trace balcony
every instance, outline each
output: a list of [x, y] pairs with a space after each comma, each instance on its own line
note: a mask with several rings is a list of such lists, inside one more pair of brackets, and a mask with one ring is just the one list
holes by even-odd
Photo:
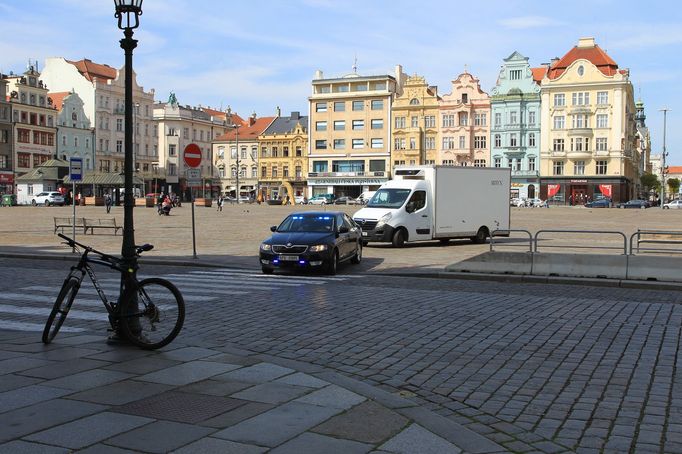
[[524, 178], [533, 177], [539, 177], [539, 171], [537, 170], [512, 170], [512, 177], [526, 177]]
[[377, 171], [375, 172], [312, 172], [308, 173], [308, 177], [371, 177], [386, 177], [386, 171]]
[[113, 109], [113, 114], [116, 115], [125, 115], [125, 110], [124, 106], [118, 106]]

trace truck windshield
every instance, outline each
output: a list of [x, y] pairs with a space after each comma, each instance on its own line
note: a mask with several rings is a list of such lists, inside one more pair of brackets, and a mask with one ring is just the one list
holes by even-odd
[[368, 203], [366, 207], [373, 208], [400, 208], [405, 202], [411, 192], [411, 189], [379, 189], [374, 195]]

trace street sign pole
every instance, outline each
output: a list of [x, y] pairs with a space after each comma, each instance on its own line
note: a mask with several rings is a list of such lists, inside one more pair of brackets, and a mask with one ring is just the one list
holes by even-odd
[[192, 234], [193, 254], [193, 259], [197, 259], [196, 245], [196, 241], [195, 218], [195, 198], [194, 189], [192, 186], [191, 191], [191, 198], [192, 198], [191, 202], [192, 224]]
[[197, 179], [201, 180], [201, 170], [198, 168], [201, 163], [202, 153], [200, 148], [194, 143], [190, 143], [185, 148], [183, 152], [183, 159], [188, 168], [186, 171], [186, 175], [187, 183], [190, 187], [191, 203], [192, 231], [193, 258], [197, 260], [196, 245], [195, 214], [195, 188]]
[[[76, 158], [72, 157], [69, 161], [69, 175], [72, 182], [72, 191], [73, 213], [73, 219], [72, 223], [73, 227], [72, 236], [75, 241], [76, 237], [76, 181], [82, 181], [82, 158]], [[76, 251], [75, 246], [72, 250], [74, 254]]]

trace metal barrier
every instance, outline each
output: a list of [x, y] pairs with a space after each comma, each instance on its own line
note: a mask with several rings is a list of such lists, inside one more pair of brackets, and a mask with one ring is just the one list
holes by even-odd
[[530, 231], [522, 229], [506, 229], [504, 230], [495, 230], [490, 233], [490, 251], [493, 252], [496, 245], [499, 247], [501, 246], [516, 247], [524, 247], [525, 242], [522, 244], [513, 244], [513, 239], [506, 238], [506, 240], [498, 241], [496, 244], [494, 240], [496, 233], [514, 233], [512, 232], [524, 233], [528, 235], [528, 252], [533, 252], [533, 247], [532, 234]]
[[[659, 244], [682, 245], [682, 235], [682, 231], [648, 230], [638, 230], [630, 236], [629, 247], [630, 245], [630, 254], [633, 255], [641, 253], [657, 253], [678, 254], [682, 254], [682, 249], [680, 250], [651, 247], [642, 247], [641, 244]], [[672, 239], [660, 239], [664, 235], [681, 238], [680, 240]], [[659, 236], [659, 238], [645, 238], [648, 236]], [[636, 239], [636, 247], [635, 244], [635, 237]]]
[[[624, 247], [592, 245], [572, 245], [569, 247], [576, 249], [590, 249], [613, 250], [621, 250], [623, 255], [627, 255], [627, 238], [624, 233], [617, 231], [602, 231], [580, 230], [552, 230], [546, 229], [537, 231], [533, 239], [534, 247], [533, 252], [538, 252], [538, 239], [541, 234], [548, 233], [558, 233], [583, 234], [616, 235], [622, 237]], [[542, 247], [551, 248], [568, 248], [565, 244], [563, 245], [545, 245]]]

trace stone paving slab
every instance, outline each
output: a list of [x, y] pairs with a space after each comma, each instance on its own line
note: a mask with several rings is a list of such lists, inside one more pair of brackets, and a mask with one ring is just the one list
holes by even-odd
[[276, 404], [283, 403], [308, 393], [313, 389], [303, 387], [270, 382], [270, 383], [259, 384], [239, 392], [234, 393], [231, 397], [238, 399], [265, 403]]
[[178, 386], [198, 382], [211, 377], [218, 376], [232, 370], [239, 368], [240, 366], [236, 365], [205, 361], [191, 361], [137, 377], [140, 380]]
[[7, 443], [0, 444], [0, 454], [68, 454], [71, 450], [64, 448], [28, 442], [21, 440], [15, 440]]
[[314, 432], [335, 437], [375, 444], [383, 442], [399, 432], [408, 424], [408, 419], [372, 401], [368, 401], [360, 404], [346, 412], [330, 419], [314, 428]]
[[64, 396], [71, 393], [71, 391], [59, 388], [50, 387], [41, 385], [31, 385], [10, 391], [0, 393], [0, 413], [2, 413], [16, 409], [29, 406], [41, 402]]
[[167, 421], [158, 421], [128, 432], [124, 434], [116, 436], [107, 440], [105, 444], [136, 451], [155, 453], [165, 453], [179, 448], [194, 441], [204, 437], [214, 430], [193, 425]]
[[304, 433], [299, 436], [271, 450], [270, 454], [317, 454], [321, 453], [330, 454], [364, 454], [372, 450], [372, 445], [362, 443], [355, 441], [340, 439], [312, 433]]
[[130, 380], [124, 380], [119, 382], [99, 387], [92, 388], [78, 393], [72, 394], [67, 398], [71, 399], [85, 401], [107, 405], [122, 405], [165, 392], [173, 388], [168, 385]]
[[417, 452], [421, 454], [458, 454], [463, 451], [444, 439], [437, 436], [417, 424], [413, 424], [378, 448], [384, 450], [398, 454], [409, 454]]
[[173, 452], [176, 454], [260, 454], [267, 452], [268, 448], [234, 442], [210, 437], [205, 437]]
[[366, 400], [366, 398], [357, 394], [335, 385], [331, 385], [310, 393], [303, 397], [294, 400], [294, 402], [334, 408], [341, 410], [346, 410]]

